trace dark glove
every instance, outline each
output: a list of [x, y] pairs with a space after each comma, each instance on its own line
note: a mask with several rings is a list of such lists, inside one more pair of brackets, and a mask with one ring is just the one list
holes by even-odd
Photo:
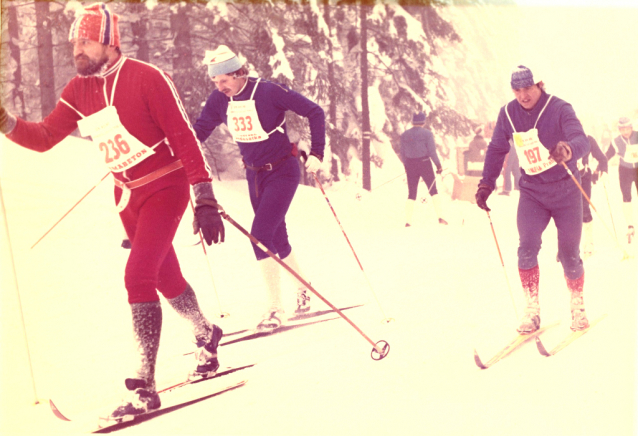
[[212, 189], [212, 183], [209, 182], [199, 183], [193, 186], [193, 190], [195, 194], [195, 204], [196, 202], [193, 225], [195, 235], [201, 230], [204, 239], [209, 246], [213, 243], [222, 243], [225, 239], [225, 231], [222, 219], [220, 215]]
[[436, 171], [437, 174], [441, 174], [443, 170], [442, 167], [438, 167]]
[[596, 173], [600, 173], [604, 172], [607, 173], [608, 171], [608, 163], [606, 162], [599, 162], [596, 169]]
[[488, 212], [492, 210], [487, 206], [486, 202], [492, 191], [492, 188], [484, 184], [480, 184], [478, 189], [475, 195], [475, 197], [478, 207]]
[[553, 160], [558, 164], [569, 161], [572, 157], [571, 149], [567, 143], [563, 141], [561, 141], [550, 151], [550, 155]]

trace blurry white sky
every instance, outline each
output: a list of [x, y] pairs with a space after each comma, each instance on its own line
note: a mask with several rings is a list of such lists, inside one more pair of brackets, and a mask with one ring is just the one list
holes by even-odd
[[587, 129], [590, 122], [613, 122], [623, 115], [638, 117], [638, 39], [634, 25], [638, 20], [638, 0], [573, 1], [563, 0], [515, 0], [522, 7], [519, 26], [519, 53], [521, 62], [530, 64], [535, 74], [541, 74], [549, 92], [571, 103]]

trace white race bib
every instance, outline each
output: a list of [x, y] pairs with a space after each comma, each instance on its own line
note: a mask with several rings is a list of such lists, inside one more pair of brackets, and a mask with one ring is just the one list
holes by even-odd
[[255, 102], [253, 99], [244, 101], [230, 101], [227, 110], [227, 121], [230, 132], [235, 142], [243, 142], [247, 143], [258, 142], [268, 139], [268, 134], [262, 127], [257, 114]]
[[638, 144], [627, 144], [624, 158], [623, 158], [625, 162], [635, 164], [633, 163], [638, 163]]
[[82, 136], [91, 136], [93, 143], [97, 145], [99, 151], [102, 155], [105, 163], [110, 171], [115, 172], [122, 172], [138, 164], [155, 153], [151, 148], [145, 145], [127, 131], [121, 122], [117, 113], [117, 109], [113, 106], [108, 106], [94, 114], [82, 119], [78, 121], [78, 127]]
[[524, 169], [527, 174], [534, 175], [539, 174], [556, 165], [556, 162], [551, 158], [548, 150], [543, 146], [538, 137], [538, 130], [534, 128], [526, 132], [514, 132], [513, 136], [515, 148], [519, 161], [519, 165]]

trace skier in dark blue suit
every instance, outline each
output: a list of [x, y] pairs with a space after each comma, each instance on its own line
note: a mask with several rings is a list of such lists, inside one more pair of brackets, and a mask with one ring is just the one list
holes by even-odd
[[[226, 124], [239, 148], [245, 165], [250, 198], [255, 215], [250, 233], [303, 277], [288, 239], [285, 217], [300, 181], [300, 169], [293, 155], [293, 147], [286, 132], [285, 112], [289, 110], [308, 118], [311, 132], [311, 150], [305, 165], [308, 172], [315, 172], [320, 168], [323, 158], [325, 142], [325, 117], [323, 109], [315, 103], [284, 85], [256, 78], [249, 78], [247, 70], [232, 51], [226, 46], [220, 46], [216, 50], [207, 52], [203, 63], [208, 65], [208, 73], [216, 88], [210, 95], [194, 127], [198, 139], [203, 142], [222, 123]], [[280, 286], [280, 266], [262, 250], [253, 243], [253, 248], [263, 274], [268, 292], [268, 309], [258, 326], [258, 330], [267, 330], [277, 328], [285, 321]], [[304, 287], [299, 287], [297, 293], [297, 312], [307, 312], [310, 307], [309, 291]]]
[[578, 180], [577, 160], [589, 152], [589, 143], [581, 124], [570, 104], [546, 93], [542, 81], [534, 78], [531, 70], [524, 66], [519, 66], [512, 71], [511, 86], [516, 98], [501, 109], [492, 138], [487, 150], [483, 174], [476, 196], [477, 206], [490, 212], [486, 202], [494, 188], [506, 155], [510, 150], [509, 140], [513, 139], [521, 168], [520, 197], [517, 214], [517, 224], [520, 240], [518, 251], [518, 267], [527, 305], [518, 330], [520, 334], [530, 334], [540, 327], [540, 308], [538, 294], [539, 275], [538, 258], [543, 232], [552, 218], [556, 224], [558, 237], [558, 257], [562, 264], [568, 288], [571, 294], [572, 330], [583, 330], [589, 326], [583, 303], [584, 269], [579, 250], [582, 227], [582, 194], [563, 165], [564, 162]]

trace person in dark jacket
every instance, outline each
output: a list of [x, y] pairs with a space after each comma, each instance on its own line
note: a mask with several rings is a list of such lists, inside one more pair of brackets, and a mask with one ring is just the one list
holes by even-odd
[[618, 154], [620, 158], [619, 167], [619, 182], [623, 200], [623, 211], [628, 228], [627, 235], [628, 243], [631, 243], [635, 235], [632, 205], [631, 187], [633, 183], [638, 191], [638, 132], [634, 130], [631, 122], [628, 117], [620, 117], [618, 127], [620, 134], [612, 141], [610, 146], [606, 153], [608, 159]]
[[412, 126], [401, 135], [400, 142], [400, 156], [406, 171], [408, 187], [408, 199], [406, 205], [406, 227], [410, 227], [417, 193], [418, 184], [421, 178], [429, 189], [437, 216], [440, 224], [447, 225], [447, 221], [442, 218], [441, 208], [432, 163], [436, 166], [437, 175], [442, 173], [442, 166], [436, 151], [436, 146], [432, 132], [424, 127], [426, 120], [425, 114], [421, 112], [413, 115]]
[[[581, 180], [581, 186], [591, 201], [592, 183], [596, 183], [602, 173], [608, 173], [608, 160], [598, 145], [595, 139], [590, 134], [587, 136], [590, 146], [590, 153], [587, 153], [578, 163]], [[593, 232], [592, 223], [593, 219], [589, 202], [583, 197], [583, 230], [584, 234], [583, 255], [585, 259], [589, 257], [593, 254]], [[592, 173], [589, 160], [590, 155], [598, 161], [596, 170]]]
[[[323, 159], [325, 142], [325, 117], [323, 109], [315, 103], [284, 85], [248, 76], [248, 70], [228, 47], [222, 45], [215, 50], [207, 52], [204, 62], [208, 67], [208, 74], [216, 88], [209, 96], [194, 129], [200, 141], [204, 142], [219, 125], [226, 124], [240, 150], [245, 167], [250, 199], [255, 215], [250, 234], [303, 277], [288, 238], [285, 217], [300, 181], [300, 170], [298, 162], [293, 155], [293, 148], [286, 130], [286, 111], [290, 110], [308, 119], [311, 133], [311, 149], [305, 164], [306, 171], [313, 173], [319, 170]], [[254, 243], [253, 249], [265, 281], [268, 294], [268, 308], [258, 325], [256, 330], [263, 331], [275, 329], [285, 321], [280, 285], [280, 264]], [[301, 283], [297, 290], [297, 313], [307, 312], [310, 308], [310, 293]]]
[[514, 180], [514, 189], [519, 190], [520, 169], [519, 164], [518, 157], [514, 146], [512, 141], [510, 141], [511, 145], [510, 151], [507, 156], [505, 166], [503, 172], [504, 181], [503, 190], [499, 195], [509, 195], [512, 190], [512, 177]]
[[563, 164], [579, 179], [576, 162], [589, 151], [589, 143], [580, 122], [570, 104], [545, 92], [543, 82], [534, 76], [531, 70], [524, 66], [518, 66], [512, 71], [511, 84], [515, 98], [500, 110], [493, 136], [487, 150], [483, 174], [476, 194], [477, 206], [489, 212], [486, 201], [494, 188], [506, 155], [510, 150], [509, 139], [513, 139], [521, 168], [520, 193], [517, 216], [517, 225], [519, 234], [518, 263], [519, 273], [526, 299], [526, 309], [518, 330], [519, 334], [530, 334], [540, 328], [539, 279], [538, 255], [541, 245], [542, 234], [552, 218], [556, 224], [558, 237], [559, 257], [571, 296], [572, 331], [582, 330], [589, 327], [583, 301], [584, 269], [579, 250], [582, 227], [582, 195]]

